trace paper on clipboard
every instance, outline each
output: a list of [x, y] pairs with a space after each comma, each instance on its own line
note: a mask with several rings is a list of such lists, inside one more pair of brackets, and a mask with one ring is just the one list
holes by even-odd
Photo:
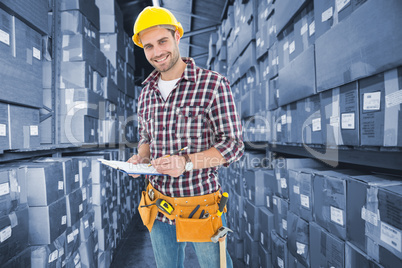
[[162, 174], [156, 171], [156, 169], [152, 166], [148, 166], [148, 164], [136, 164], [136, 165], [126, 162], [120, 161], [116, 161], [101, 159], [97, 159], [103, 164], [109, 166], [113, 168], [124, 172], [128, 174], [152, 175], [159, 175], [166, 176], [166, 174]]

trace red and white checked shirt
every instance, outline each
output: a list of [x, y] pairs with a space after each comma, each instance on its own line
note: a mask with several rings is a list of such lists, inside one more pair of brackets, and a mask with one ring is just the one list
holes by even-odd
[[[197, 67], [192, 58], [182, 58], [187, 65], [182, 76], [178, 81], [165, 102], [158, 88], [158, 80], [160, 73], [154, 70], [143, 83], [144, 87], [141, 92], [138, 102], [139, 136], [140, 135], [139, 147], [143, 144], [150, 144], [150, 159], [155, 159], [174, 152], [187, 146], [187, 150], [182, 151], [179, 155], [201, 152], [213, 147], [219, 151], [229, 164], [240, 159], [244, 151], [244, 145], [242, 139], [242, 128], [239, 120], [228, 80], [218, 73]], [[177, 178], [169, 176], [148, 176], [152, 186], [166, 196], [176, 197], [195, 196], [209, 194], [219, 190], [218, 173], [218, 167], [199, 169], [188, 172]], [[157, 219], [164, 222], [175, 224], [159, 212]]]

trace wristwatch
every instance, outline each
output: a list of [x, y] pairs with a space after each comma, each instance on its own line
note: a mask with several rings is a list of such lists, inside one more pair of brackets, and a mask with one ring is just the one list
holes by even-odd
[[190, 157], [186, 154], [187, 155], [183, 155], [185, 159], [186, 163], [185, 164], [185, 171], [191, 171], [193, 168], [194, 167], [192, 162], [191, 161]]

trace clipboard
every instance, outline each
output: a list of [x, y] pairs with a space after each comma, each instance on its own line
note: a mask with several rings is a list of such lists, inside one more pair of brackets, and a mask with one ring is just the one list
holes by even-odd
[[155, 175], [168, 176], [168, 175], [157, 172], [155, 168], [152, 166], [148, 166], [148, 164], [139, 164], [135, 165], [127, 162], [119, 161], [107, 160], [103, 159], [99, 159], [97, 160], [103, 164], [123, 172], [128, 174], [131, 175], [131, 174], [136, 175]]

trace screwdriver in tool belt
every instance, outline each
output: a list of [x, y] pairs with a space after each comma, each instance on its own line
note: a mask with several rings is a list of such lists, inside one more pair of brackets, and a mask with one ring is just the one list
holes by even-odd
[[[170, 155], [166, 155], [163, 157], [169, 157], [173, 155], [176, 155], [180, 152], [187, 149], [189, 147], [187, 146], [177, 151]], [[152, 166], [152, 164], [149, 164], [148, 167]]]
[[222, 195], [219, 205], [219, 210], [218, 208], [217, 216], [221, 216], [223, 212], [225, 206], [228, 200], [228, 196], [229, 196], [227, 192], [224, 192]]

